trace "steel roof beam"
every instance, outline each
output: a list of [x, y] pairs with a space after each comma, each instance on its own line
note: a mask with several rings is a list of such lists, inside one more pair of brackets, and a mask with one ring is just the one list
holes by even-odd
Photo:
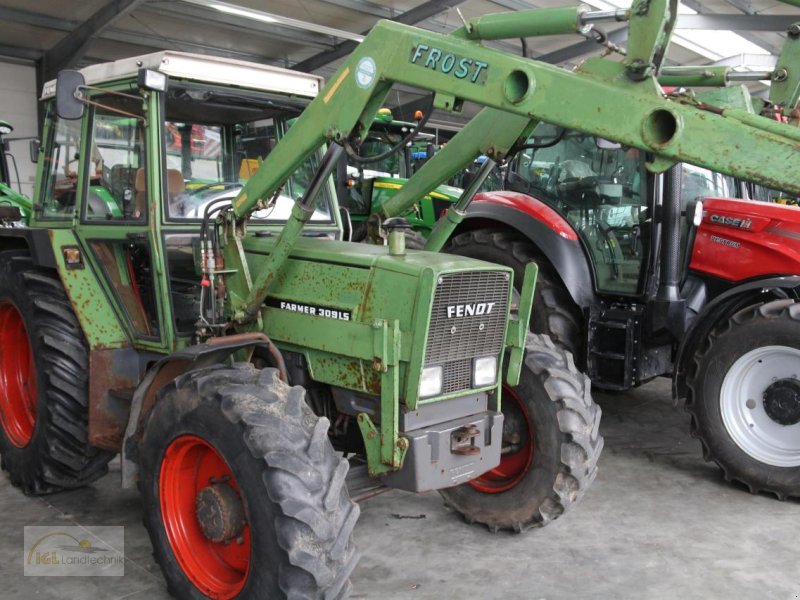
[[756, 67], [771, 70], [775, 68], [777, 61], [777, 57], [772, 55], [754, 54], [739, 54], [712, 62], [710, 66], [748, 67], [752, 68]]
[[[429, 0], [424, 3], [391, 19], [393, 21], [410, 25], [416, 24], [444, 11], [449, 8], [461, 4], [466, 0]], [[317, 54], [292, 66], [291, 69], [307, 72], [311, 72], [351, 53], [357, 46], [356, 42], [348, 41], [337, 45], [333, 50]], [[366, 35], [369, 30], [362, 33]]]
[[[770, 53], [776, 55], [780, 53], [780, 49], [774, 45], [766, 42], [760, 39], [748, 31], [735, 32], [745, 39], [763, 48]], [[749, 0], [725, 0], [726, 3], [748, 15], [754, 15], [755, 13]], [[702, 14], [705, 14], [706, 8], [699, 0], [682, 0], [683, 4]]]
[[194, 42], [171, 40], [152, 35], [114, 29], [109, 31], [102, 36], [103, 40], [118, 42], [161, 50], [167, 49], [185, 52], [194, 52], [266, 64], [279, 65], [280, 59], [267, 57], [247, 52], [230, 49], [226, 49]]
[[800, 15], [771, 15], [749, 14], [699, 14], [695, 15], [679, 15], [675, 29], [729, 30], [739, 33], [743, 31], [758, 31], [785, 32], [789, 25], [800, 20]]
[[56, 75], [59, 70], [75, 65], [86, 51], [91, 41], [110, 26], [113, 22], [124, 16], [141, 4], [145, 0], [111, 0], [104, 5], [90, 17], [71, 32], [55, 46], [46, 52], [42, 60], [42, 67], [45, 80]]
[[6, 7], [0, 7], [0, 19], [7, 22], [14, 23], [18, 23], [53, 30], [71, 32], [79, 26], [80, 22], [48, 16], [43, 14], [17, 9]]
[[28, 62], [40, 59], [43, 51], [0, 44], [0, 56], [22, 60]]
[[209, 15], [213, 13], [213, 21], [214, 25], [229, 31], [237, 31], [246, 30], [271, 36], [272, 38], [300, 45], [312, 46], [321, 49], [331, 49], [334, 45], [333, 39], [317, 34], [311, 34], [295, 29], [288, 30], [277, 25], [270, 25], [241, 17], [214, 12], [210, 13], [210, 9], [198, 7], [182, 3], [179, 8], [173, 3], [147, 3], [137, 10], [137, 13], [147, 13], [159, 16], [166, 16], [192, 22], [209, 24]]

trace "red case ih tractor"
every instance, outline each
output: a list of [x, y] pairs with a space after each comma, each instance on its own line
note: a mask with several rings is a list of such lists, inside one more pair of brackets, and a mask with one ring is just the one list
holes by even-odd
[[744, 182], [701, 168], [680, 163], [662, 175], [648, 174], [643, 155], [586, 135], [540, 126], [530, 144], [510, 163], [504, 191], [479, 194], [449, 243], [450, 251], [511, 266], [518, 272], [532, 259], [541, 267], [531, 325], [534, 331], [548, 334], [559, 344], [573, 352], [597, 389], [626, 390], [660, 376], [672, 375], [675, 398], [685, 398], [693, 435], [701, 440], [705, 458], [718, 463], [728, 480], [742, 481], [752, 492], [769, 491], [781, 498], [800, 495], [800, 303], [800, 211], [794, 207], [718, 197], [747, 195]]

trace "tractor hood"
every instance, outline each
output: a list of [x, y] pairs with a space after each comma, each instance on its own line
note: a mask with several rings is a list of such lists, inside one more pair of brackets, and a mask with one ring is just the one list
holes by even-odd
[[[420, 374], [425, 364], [443, 364], [447, 380], [448, 369], [468, 368], [471, 360], [479, 356], [495, 356], [501, 365], [513, 272], [505, 267], [455, 255], [409, 250], [404, 255], [390, 255], [388, 247], [358, 244], [306, 237], [298, 241], [287, 262], [275, 278], [262, 310], [264, 330], [276, 344], [307, 349], [305, 355], [316, 379], [365, 393], [374, 394], [380, 390], [380, 369], [373, 366], [381, 352], [394, 356], [400, 369], [401, 398], [409, 405], [417, 404]], [[257, 274], [278, 239], [248, 236], [243, 244], [250, 272]], [[465, 382], [455, 383], [424, 402], [485, 391], [493, 387], [472, 388], [468, 376]], [[386, 327], [397, 333], [388, 334], [393, 341], [389, 347], [372, 341]], [[458, 338], [462, 346], [452, 342]]]
[[730, 199], [709, 198], [703, 200], [703, 219], [698, 229], [690, 265], [691, 269], [730, 281], [739, 281], [772, 275], [800, 275], [800, 208], [778, 204]]

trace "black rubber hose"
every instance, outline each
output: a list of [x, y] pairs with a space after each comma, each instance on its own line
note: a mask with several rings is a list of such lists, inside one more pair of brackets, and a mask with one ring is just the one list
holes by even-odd
[[428, 109], [423, 115], [423, 117], [411, 131], [396, 145], [387, 151], [376, 156], [365, 158], [358, 155], [348, 140], [344, 145], [345, 150], [349, 158], [354, 162], [358, 164], [369, 164], [381, 161], [387, 158], [408, 144], [419, 132], [425, 125], [430, 117], [433, 109], [433, 97], [432, 94]]

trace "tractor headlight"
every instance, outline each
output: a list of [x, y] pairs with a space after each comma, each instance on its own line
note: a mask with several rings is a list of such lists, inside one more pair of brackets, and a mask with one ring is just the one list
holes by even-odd
[[443, 371], [441, 366], [431, 366], [423, 368], [421, 377], [419, 394], [421, 398], [434, 396], [440, 394], [442, 389]]
[[495, 384], [497, 377], [497, 359], [496, 356], [480, 357], [473, 360], [473, 387], [482, 387]]

